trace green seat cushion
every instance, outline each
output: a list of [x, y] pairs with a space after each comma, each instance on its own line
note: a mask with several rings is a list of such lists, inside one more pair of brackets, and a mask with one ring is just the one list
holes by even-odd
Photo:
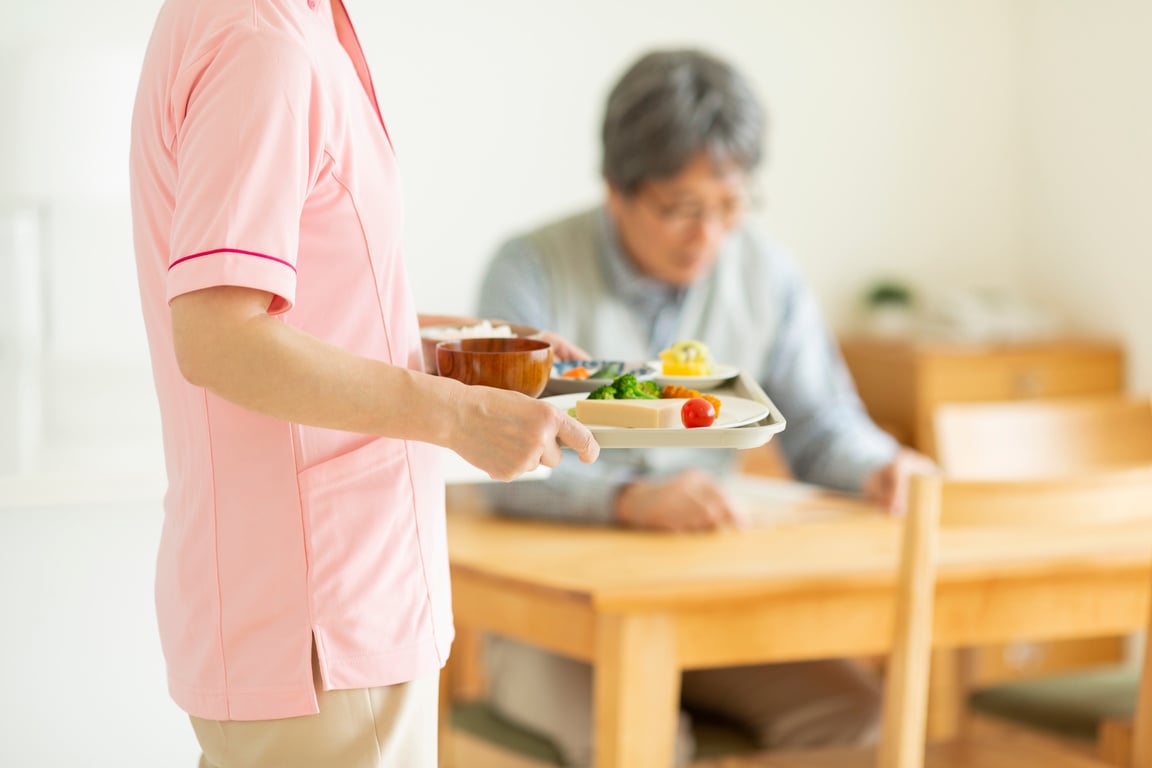
[[1129, 718], [1133, 715], [1139, 682], [1139, 670], [1131, 667], [1109, 667], [1053, 677], [1001, 684], [974, 692], [969, 699], [973, 709], [1023, 724], [1073, 737], [1091, 740], [1096, 738], [1098, 725], [1105, 719]]
[[453, 706], [452, 717], [453, 727], [511, 752], [549, 764], [560, 766], [564, 764], [560, 752], [549, 739], [503, 718], [484, 700], [458, 702]]
[[[559, 766], [564, 765], [561, 753], [548, 738], [505, 719], [491, 706], [483, 700], [455, 703], [452, 714], [453, 727], [514, 753], [549, 764]], [[752, 752], [758, 748], [750, 734], [729, 722], [703, 714], [693, 713], [692, 724], [699, 758], [715, 757]]]

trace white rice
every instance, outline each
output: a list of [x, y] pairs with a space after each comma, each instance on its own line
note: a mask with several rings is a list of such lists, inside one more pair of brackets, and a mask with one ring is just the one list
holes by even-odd
[[448, 327], [446, 326], [426, 329], [423, 335], [427, 338], [439, 341], [466, 338], [494, 338], [513, 337], [514, 335], [509, 325], [493, 325], [489, 320], [485, 320], [472, 326]]

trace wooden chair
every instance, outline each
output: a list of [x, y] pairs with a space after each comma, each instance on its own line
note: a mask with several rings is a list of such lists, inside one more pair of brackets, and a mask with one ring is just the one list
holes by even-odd
[[[1121, 395], [992, 403], [957, 403], [938, 407], [934, 416], [939, 461], [948, 476], [972, 479], [1018, 479], [1068, 476], [1089, 471], [1152, 463], [1152, 398]], [[1121, 638], [1099, 638], [1093, 646], [1066, 644], [1063, 649], [1047, 648], [1041, 652], [1065, 653], [1070, 669], [1048, 671], [1045, 675], [981, 686], [969, 699], [974, 710], [1042, 730], [1078, 734], [1078, 738], [1093, 740], [1098, 754], [1118, 766], [1130, 765], [1127, 745], [1131, 734], [1129, 714], [1135, 705], [1136, 672], [1129, 666], [1108, 661], [1124, 648]], [[1078, 659], [1088, 661], [1071, 668]]]
[[938, 462], [948, 477], [975, 479], [1018, 479], [1056, 477], [1135, 464], [1152, 463], [1152, 397], [1132, 398], [1122, 396], [1109, 396], [1042, 400], [949, 404], [938, 407], [934, 415]]
[[[913, 477], [902, 549], [893, 642], [886, 681], [884, 727], [877, 749], [838, 749], [779, 752], [699, 763], [699, 768], [952, 768], [1100, 768], [1109, 764], [1095, 757], [1062, 748], [1054, 742], [1021, 731], [1008, 738], [965, 731], [956, 740], [924, 746], [938, 532], [940, 526], [1068, 525], [1073, 526], [1106, 525], [1117, 519], [1152, 516], [1152, 466], [1052, 480], [980, 482], [923, 476]], [[1152, 767], [1152, 646], [1144, 657], [1138, 714], [1132, 746], [1134, 767]]]

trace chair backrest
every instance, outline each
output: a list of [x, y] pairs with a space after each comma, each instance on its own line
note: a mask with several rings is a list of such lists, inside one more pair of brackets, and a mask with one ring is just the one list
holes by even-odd
[[[878, 755], [878, 768], [923, 768], [923, 759], [939, 528], [957, 526], [1016, 526], [1039, 525], [1096, 526], [1138, 517], [1152, 520], [1152, 464], [1145, 466], [1035, 480], [972, 481], [925, 475], [912, 477], [902, 549], [893, 642], [886, 679], [885, 719]], [[1152, 765], [1152, 643], [1145, 656], [1137, 715], [1133, 765]], [[1146, 623], [1152, 631], [1152, 610]]]
[[956, 403], [939, 406], [933, 415], [939, 464], [950, 477], [991, 479], [1006, 478], [1019, 479], [1061, 476], [1070, 473], [1152, 462], [1152, 397], [1133, 398], [1116, 394], [1111, 396], [983, 403]]
[[908, 498], [908, 511], [904, 527], [893, 629], [894, 634], [885, 677], [884, 717], [877, 757], [877, 768], [922, 768], [926, 733], [929, 671], [931, 653], [940, 506], [941, 483], [939, 478], [922, 475], [912, 477]]

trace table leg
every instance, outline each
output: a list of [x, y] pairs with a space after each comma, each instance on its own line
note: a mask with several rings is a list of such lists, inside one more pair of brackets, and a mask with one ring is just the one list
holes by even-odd
[[670, 768], [673, 764], [679, 706], [680, 680], [674, 625], [670, 617], [659, 615], [605, 615], [598, 620], [594, 664], [595, 744], [596, 768]]

